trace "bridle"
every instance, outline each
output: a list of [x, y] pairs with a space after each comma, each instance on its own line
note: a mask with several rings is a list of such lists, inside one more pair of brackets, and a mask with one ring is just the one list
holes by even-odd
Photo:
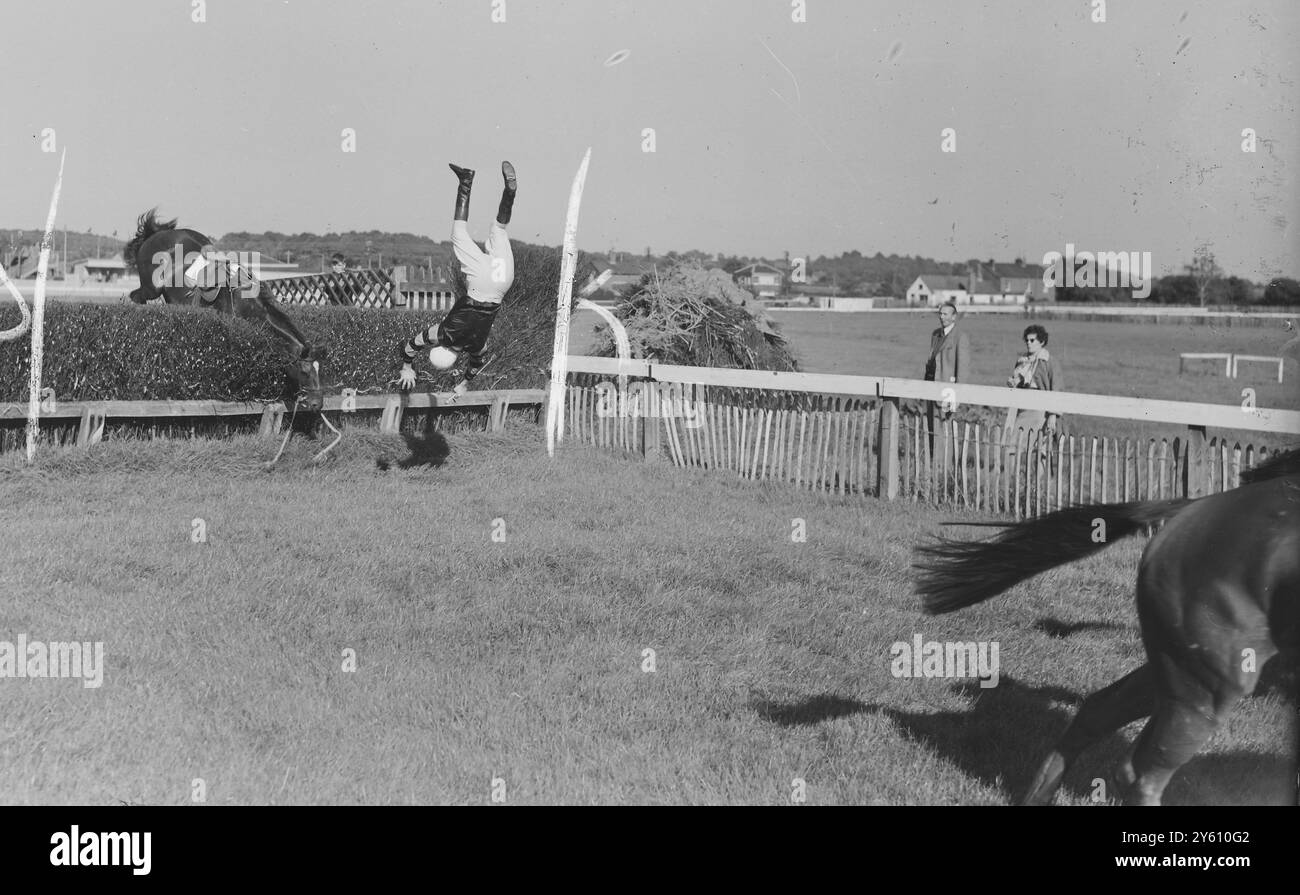
[[[284, 438], [274, 458], [263, 466], [268, 472], [279, 460], [294, 430], [293, 426], [298, 408], [303, 402], [304, 389], [300, 387], [299, 393], [295, 396]], [[313, 462], [318, 463], [322, 461], [326, 454], [336, 446], [341, 439], [342, 433], [328, 419], [322, 410], [319, 415], [322, 421], [336, 436], [332, 442], [313, 457]]]

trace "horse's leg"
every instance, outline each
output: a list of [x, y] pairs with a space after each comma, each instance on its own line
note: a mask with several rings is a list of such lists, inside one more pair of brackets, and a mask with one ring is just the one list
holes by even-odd
[[[1159, 669], [1160, 702], [1137, 740], [1130, 754], [1117, 770], [1126, 802], [1142, 805], [1160, 805], [1163, 792], [1172, 776], [1202, 748], [1238, 703], [1254, 689], [1255, 678], [1243, 679], [1222, 678], [1203, 668], [1188, 669], [1168, 656], [1155, 655], [1150, 666]], [[1268, 645], [1261, 645], [1259, 651], [1267, 653]]]
[[1021, 801], [1021, 805], [1045, 805], [1050, 803], [1066, 771], [1080, 753], [1112, 732], [1137, 719], [1149, 716], [1156, 709], [1155, 671], [1150, 664], [1145, 664], [1116, 682], [1088, 697], [1058, 743], [1041, 765], [1029, 789]]
[[1160, 806], [1163, 792], [1172, 776], [1201, 749], [1218, 728], [1221, 720], [1238, 700], [1232, 700], [1222, 714], [1180, 702], [1167, 701], [1162, 704], [1140, 735], [1131, 754], [1118, 769], [1118, 777], [1125, 790], [1124, 798], [1127, 804]]

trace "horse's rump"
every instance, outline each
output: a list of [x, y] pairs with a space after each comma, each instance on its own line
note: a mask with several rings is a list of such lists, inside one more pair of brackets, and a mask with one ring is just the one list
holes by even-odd
[[1281, 476], [1254, 482], [1196, 501], [1176, 516], [1148, 543], [1139, 567], [1136, 600], [1148, 652], [1180, 657], [1179, 661], [1200, 664], [1222, 679], [1239, 681], [1245, 693], [1254, 689], [1256, 676], [1244, 650], [1253, 650], [1254, 666], [1262, 666], [1279, 648], [1297, 641], [1300, 606], [1300, 506], [1293, 477]]

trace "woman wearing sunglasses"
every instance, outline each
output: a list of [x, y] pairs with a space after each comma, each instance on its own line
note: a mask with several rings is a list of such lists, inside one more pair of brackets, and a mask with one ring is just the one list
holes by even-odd
[[[1017, 359], [1012, 373], [1006, 384], [1014, 388], [1057, 390], [1060, 384], [1059, 376], [1047, 348], [1048, 334], [1043, 326], [1035, 324], [1027, 327], [1023, 333], [1026, 349]], [[1007, 428], [1012, 433], [1019, 427], [1031, 431], [1042, 429], [1055, 434], [1058, 427], [1058, 414], [1032, 410], [1018, 410], [1011, 408], [1008, 413]]]

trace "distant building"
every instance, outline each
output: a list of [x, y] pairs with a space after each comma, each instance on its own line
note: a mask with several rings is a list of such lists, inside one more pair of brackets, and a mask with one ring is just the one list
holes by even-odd
[[1032, 301], [1054, 301], [1054, 290], [1045, 286], [1041, 271], [1021, 265], [986, 265], [977, 263], [970, 266], [966, 274], [921, 273], [909, 287], [906, 294], [907, 305], [911, 307], [936, 307], [950, 301], [957, 305], [1022, 304]]
[[1032, 265], [996, 263], [992, 265], [991, 276], [999, 280], [1001, 293], [1011, 295], [1022, 295], [1033, 302], [1055, 301], [1055, 287], [1049, 287], [1044, 282], [1043, 269]]
[[[8, 276], [13, 280], [35, 279], [39, 266], [39, 249], [35, 246], [19, 247], [15, 253], [5, 258], [5, 269]], [[66, 268], [62, 258], [62, 253], [56, 251], [51, 253], [48, 263], [47, 271], [49, 279], [64, 279], [66, 275]]]
[[742, 267], [733, 273], [733, 279], [739, 285], [747, 289], [758, 298], [775, 298], [780, 292], [782, 281], [782, 274], [779, 269], [771, 265], [759, 262]]
[[3, 264], [5, 272], [11, 279], [21, 279], [21, 273], [30, 256], [30, 249], [26, 246], [13, 245], [4, 251]]
[[111, 283], [126, 279], [129, 273], [126, 263], [123, 259], [119, 258], [87, 258], [74, 262], [71, 275], [69, 279], [79, 285], [90, 283]]
[[610, 279], [605, 284], [603, 289], [615, 292], [619, 291], [622, 287], [639, 285], [643, 276], [654, 269], [654, 260], [642, 257], [629, 258], [625, 253], [610, 253], [607, 266], [612, 272]]
[[969, 292], [967, 288], [968, 277], [934, 273], [922, 273], [909, 287], [906, 294], [908, 306], [937, 307], [948, 301], [952, 301], [957, 304], [969, 303]]

